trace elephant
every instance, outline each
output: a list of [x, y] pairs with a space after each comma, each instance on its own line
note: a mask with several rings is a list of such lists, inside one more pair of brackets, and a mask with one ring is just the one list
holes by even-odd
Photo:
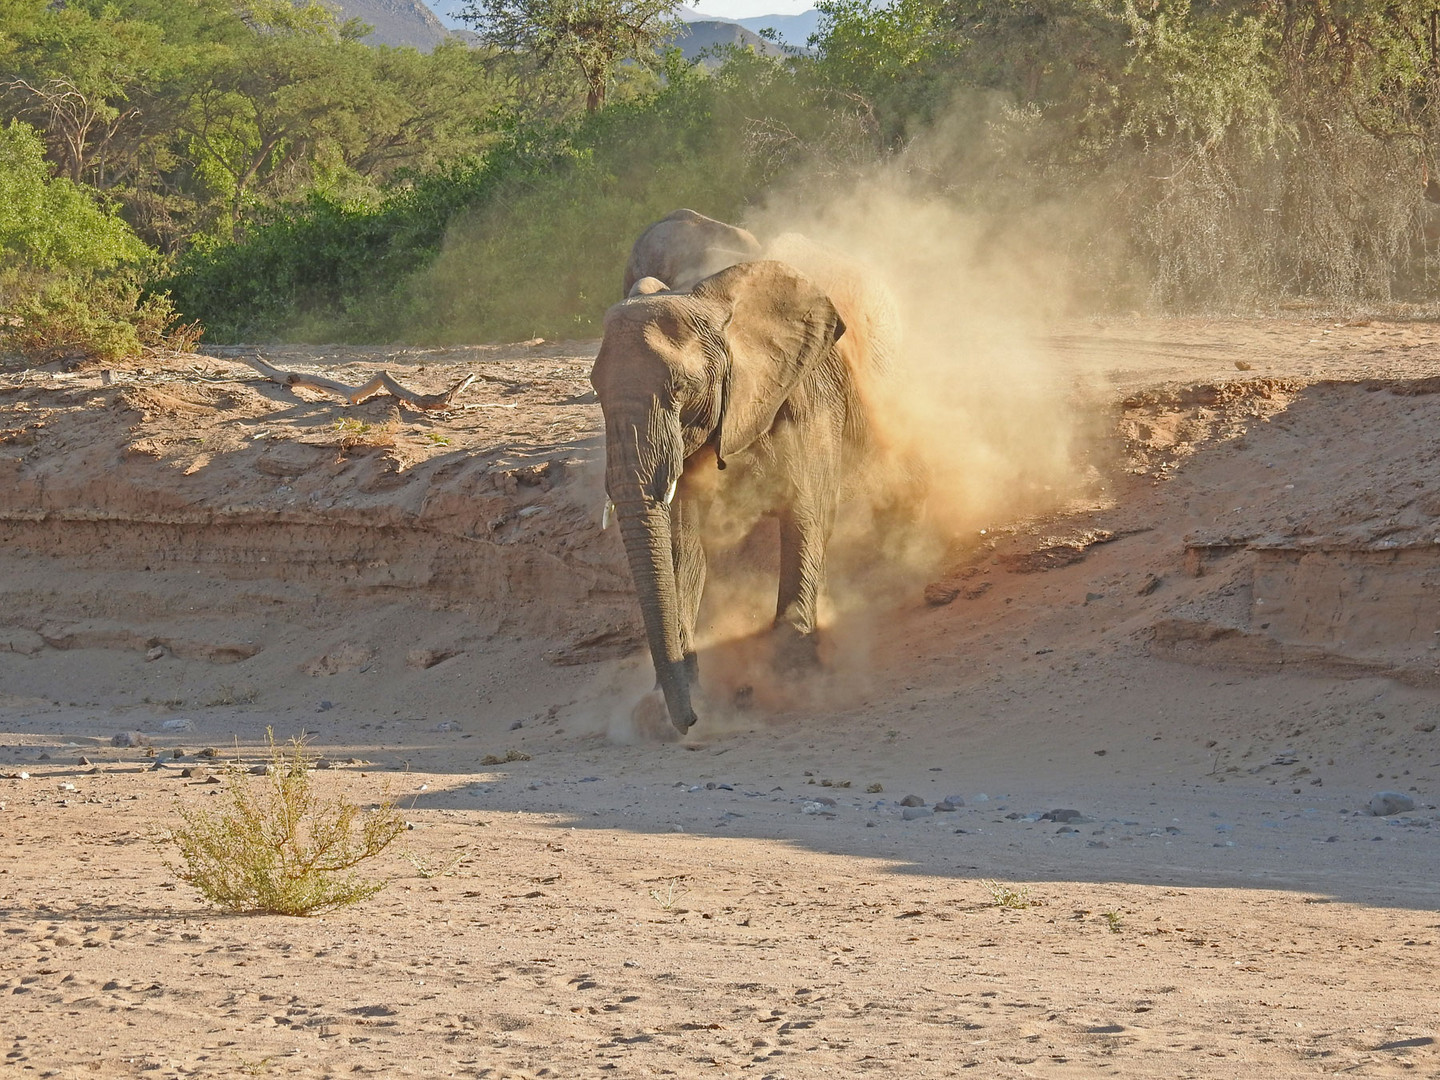
[[846, 361], [837, 347], [847, 327], [829, 297], [806, 276], [782, 262], [764, 260], [737, 264], [705, 278], [688, 291], [641, 292], [609, 308], [591, 380], [605, 416], [606, 490], [617, 517], [657, 676], [671, 722], [682, 735], [698, 721], [691, 697], [698, 678], [695, 626], [707, 570], [703, 534], [706, 513], [723, 501], [759, 499], [780, 521], [780, 575], [774, 624], [782, 654], [796, 663], [814, 659], [818, 597], [844, 473], [865, 450], [864, 412]]
[[648, 277], [657, 279], [672, 291], [688, 291], [701, 280], [727, 267], [761, 258], [761, 245], [751, 233], [687, 209], [678, 209], [646, 228], [633, 245], [625, 271], [623, 295], [628, 297], [638, 281]]

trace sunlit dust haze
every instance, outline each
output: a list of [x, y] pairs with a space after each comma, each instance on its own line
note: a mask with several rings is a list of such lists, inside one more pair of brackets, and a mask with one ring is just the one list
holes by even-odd
[[[845, 319], [852, 348], [885, 352], [858, 374], [871, 431], [871, 467], [848, 484], [830, 551], [822, 618], [826, 677], [806, 680], [773, 675], [764, 642], [774, 612], [776, 529], [759, 518], [760, 509], [725, 500], [723, 517], [706, 523], [708, 536], [729, 553], [713, 559], [701, 619], [703, 677], [713, 690], [738, 692], [757, 706], [780, 708], [835, 703], [864, 689], [870, 651], [889, 614], [919, 599], [920, 589], [960, 553], [984, 543], [989, 530], [1069, 505], [1088, 491], [1084, 421], [1070, 382], [1041, 347], [1041, 337], [1068, 305], [1067, 271], [1039, 245], [997, 243], [997, 227], [932, 196], [907, 192], [902, 173], [887, 168], [815, 200], [813, 186], [800, 195], [777, 191], [742, 222], [767, 246], [767, 255], [793, 264], [824, 287]], [[899, 322], [894, 349], [883, 347], [887, 320]]]

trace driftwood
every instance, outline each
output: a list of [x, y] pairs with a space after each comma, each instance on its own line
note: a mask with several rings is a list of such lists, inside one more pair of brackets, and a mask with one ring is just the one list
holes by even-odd
[[353, 406], [383, 391], [420, 410], [433, 411], [450, 408], [455, 398], [479, 377], [474, 374], [469, 374], [445, 392], [433, 394], [418, 394], [405, 388], [392, 378], [388, 372], [382, 371], [361, 386], [354, 387], [318, 375], [277, 369], [256, 355], [252, 358], [237, 358], [263, 375], [266, 379], [287, 387], [304, 386], [338, 395]]

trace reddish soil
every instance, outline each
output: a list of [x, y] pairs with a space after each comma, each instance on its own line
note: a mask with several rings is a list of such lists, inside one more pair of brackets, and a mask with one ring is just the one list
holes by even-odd
[[[1007, 514], [978, 499], [895, 574], [853, 537], [836, 542], [824, 673], [798, 686], [769, 676], [750, 630], [764, 619], [764, 530], [714, 567], [702, 724], [682, 743], [648, 741], [630, 711], [652, 681], [617, 535], [600, 530], [602, 439], [587, 378], [594, 342], [441, 350], [276, 349], [266, 358], [357, 384], [381, 367], [422, 393], [481, 376], [449, 412], [421, 414], [382, 396], [358, 406], [265, 382], [223, 350], [105, 370], [0, 370], [0, 1011], [5, 1060], [19, 1076], [854, 1076], [1150, 1076], [1435, 1075], [1440, 1069], [1432, 989], [1440, 948], [1440, 326], [1377, 322], [1124, 320], [1067, 325], [1033, 345], [1077, 435], [1064, 482], [1039, 485]], [[390, 887], [360, 906], [312, 919], [217, 914], [167, 869], [166, 829], [225, 787], [180, 778], [203, 747], [248, 764], [263, 756], [265, 732], [301, 734], [338, 765], [315, 782], [368, 803], [390, 790], [415, 828], [374, 865]], [[1414, 810], [1377, 818], [1366, 807], [1382, 789], [1408, 795]], [[906, 821], [900, 799], [964, 802]]]

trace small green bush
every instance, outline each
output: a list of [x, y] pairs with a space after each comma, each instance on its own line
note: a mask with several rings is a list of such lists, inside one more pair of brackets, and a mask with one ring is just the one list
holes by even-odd
[[207, 900], [230, 912], [300, 915], [326, 912], [364, 900], [382, 889], [385, 883], [349, 873], [356, 865], [381, 853], [406, 827], [394, 803], [387, 800], [369, 814], [343, 797], [323, 801], [314, 790], [311, 768], [313, 759], [298, 738], [280, 747], [267, 732], [271, 762], [262, 781], [237, 771], [231, 780], [225, 804], [220, 811], [180, 810], [184, 824], [171, 832], [170, 838], [178, 847], [185, 867], [172, 867], [184, 881], [197, 889]]
[[142, 284], [158, 258], [119, 217], [99, 206], [81, 187], [64, 179], [51, 179], [44, 158], [44, 145], [34, 129], [16, 120], [0, 129], [0, 347], [37, 357], [76, 355], [110, 359], [136, 354], [148, 346], [189, 347], [199, 335], [195, 326], [183, 328], [177, 338], [171, 338], [177, 315], [166, 294], [145, 295]]

